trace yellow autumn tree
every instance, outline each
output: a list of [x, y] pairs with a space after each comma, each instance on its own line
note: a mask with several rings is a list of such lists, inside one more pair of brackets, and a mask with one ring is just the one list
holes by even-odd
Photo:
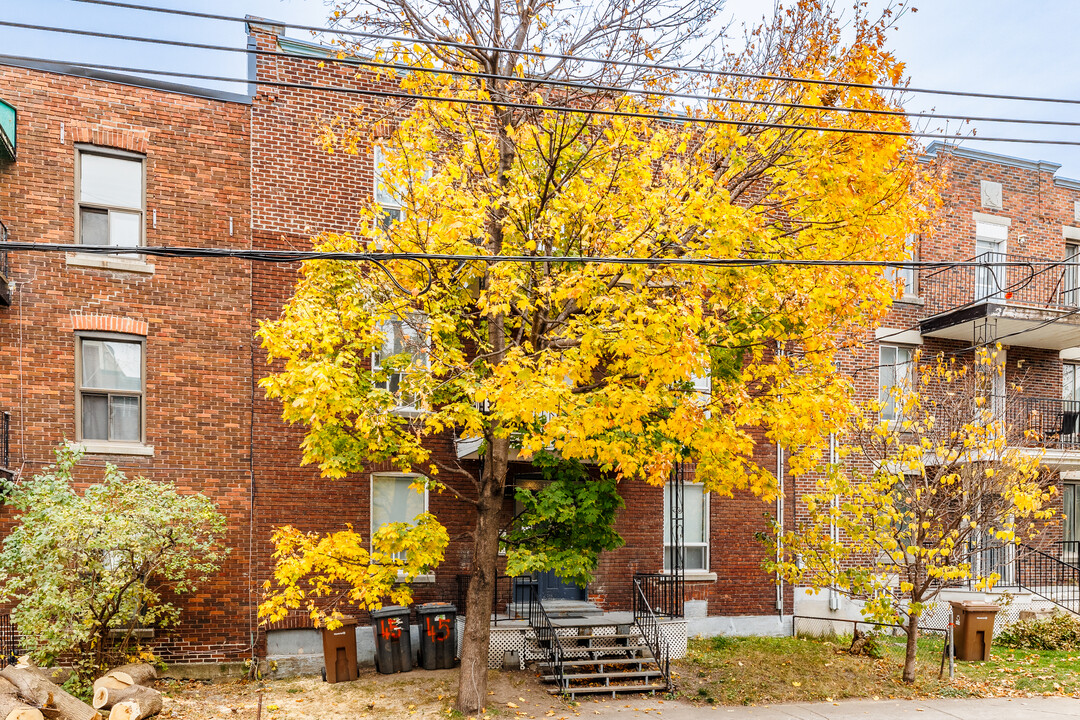
[[[892, 389], [890, 396], [874, 402], [853, 423], [839, 449], [839, 460], [804, 498], [807, 519], [781, 537], [782, 555], [765, 566], [791, 583], [815, 590], [832, 588], [863, 601], [863, 614], [875, 621], [905, 624], [907, 639], [903, 681], [914, 682], [919, 619], [941, 590], [970, 582], [979, 589], [991, 589], [1007, 568], [1009, 549], [1039, 533], [1052, 514], [1056, 490], [1040, 467], [1041, 457], [1029, 429], [1003, 411], [1022, 389], [1014, 386], [1003, 395], [994, 395], [1004, 371], [1001, 348], [980, 348], [972, 358], [934, 356], [924, 364], [916, 354], [913, 372]], [[893, 410], [880, 418], [883, 406]]]
[[[868, 87], [795, 83], [724, 76], [698, 81], [698, 90], [718, 99], [677, 108], [667, 95], [602, 90], [596, 85], [548, 86], [526, 80], [552, 76], [550, 62], [515, 54], [513, 47], [543, 47], [563, 5], [495, 3], [502, 15], [492, 29], [517, 22], [517, 33], [477, 39], [450, 5], [399, 15], [421, 42], [381, 56], [413, 68], [400, 82], [409, 94], [435, 98], [396, 108], [402, 119], [377, 141], [359, 113], [327, 123], [322, 137], [328, 151], [367, 154], [374, 143], [381, 147], [383, 186], [401, 212], [366, 204], [357, 231], [314, 238], [316, 250], [375, 254], [370, 262], [315, 260], [304, 263], [293, 299], [259, 332], [275, 370], [261, 382], [268, 395], [281, 400], [285, 420], [307, 426], [302, 455], [329, 477], [341, 477], [379, 461], [422, 472], [474, 511], [472, 579], [468, 588], [457, 709], [470, 716], [485, 706], [489, 629], [508, 464], [547, 449], [564, 458], [589, 463], [621, 482], [665, 483], [673, 462], [692, 459], [707, 490], [721, 496], [745, 488], [768, 500], [777, 491], [774, 475], [754, 461], [754, 433], [794, 449], [790, 466], [798, 473], [819, 463], [823, 439], [846, 423], [850, 405], [845, 381], [835, 373], [834, 357], [857, 330], [882, 315], [894, 292], [879, 268], [829, 264], [835, 261], [894, 261], [904, 257], [904, 240], [935, 203], [907, 125], [893, 98]], [[718, 61], [723, 67], [845, 82], [896, 83], [903, 68], [883, 46], [888, 19], [873, 21], [860, 14], [846, 32], [824, 4], [804, 0], [754, 33], [747, 53]], [[432, 438], [451, 433], [484, 456], [480, 468], [438, 458], [429, 451]], [[438, 46], [428, 24], [445, 22], [455, 40], [501, 49]], [[671, 73], [641, 71], [633, 79], [652, 91], [677, 86]], [[657, 120], [654, 115], [676, 113], [686, 121]], [[732, 104], [735, 96], [772, 104]], [[430, 70], [450, 67], [466, 74], [449, 75]], [[299, 601], [294, 585], [277, 587]]]

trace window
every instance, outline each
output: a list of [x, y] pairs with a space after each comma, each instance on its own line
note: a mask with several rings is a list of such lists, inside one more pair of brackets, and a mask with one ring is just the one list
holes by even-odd
[[[917, 295], [916, 280], [916, 269], [910, 265], [901, 267], [885, 267], [885, 276], [890, 282], [901, 285], [901, 297]], [[911, 261], [916, 260], [916, 248], [918, 235], [914, 234], [909, 234], [906, 239], [904, 260]]]
[[893, 388], [910, 388], [913, 372], [913, 351], [911, 347], [881, 344], [880, 349], [879, 376], [879, 399], [881, 403], [880, 417], [884, 420], [900, 420], [900, 413], [896, 407], [896, 399]]
[[374, 152], [374, 196], [375, 200], [381, 208], [383, 213], [379, 221], [380, 227], [385, 230], [389, 229], [393, 223], [401, 220], [404, 214], [400, 198], [401, 194], [399, 190], [385, 178], [385, 169], [386, 159], [382, 148], [376, 146]]
[[[709, 568], [708, 518], [709, 500], [703, 485], [695, 483], [683, 483], [682, 490], [683, 506], [681, 516], [684, 553], [684, 570], [691, 572], [707, 572]], [[676, 489], [673, 483], [665, 485], [664, 500], [664, 566], [666, 571], [674, 568], [674, 554], [676, 547], [672, 543], [672, 505]]]
[[703, 375], [699, 375], [692, 373], [689, 379], [692, 383], [694, 392], [697, 393], [697, 400], [704, 409], [706, 418], [710, 416], [710, 409], [712, 385], [711, 380], [711, 368]]
[[[371, 529], [372, 535], [385, 524], [398, 522], [413, 523], [417, 516], [427, 511], [428, 497], [426, 487], [421, 493], [410, 487], [414, 483], [424, 481], [423, 475], [388, 473], [373, 475], [371, 489]], [[405, 560], [404, 552], [395, 555], [396, 559]]]
[[[1008, 225], [980, 221], [976, 221], [976, 261], [984, 263], [1004, 262], [1006, 260]], [[1003, 288], [1006, 283], [1005, 268], [987, 265], [976, 267], [975, 280], [975, 300], [1000, 299], [1004, 297]]]
[[144, 166], [141, 157], [126, 153], [112, 153], [95, 149], [78, 149], [77, 193], [78, 199], [77, 224], [77, 236], [79, 244], [125, 247], [137, 247], [143, 244], [144, 214]]
[[78, 439], [125, 443], [144, 443], [144, 394], [145, 390], [144, 345], [142, 341], [121, 340], [105, 336], [79, 336], [77, 340], [77, 409]]
[[1065, 482], [1063, 486], [1063, 527], [1064, 531], [1063, 538], [1067, 543], [1063, 550], [1074, 562], [1080, 553], [1080, 491], [1080, 484]]
[[424, 315], [414, 314], [405, 319], [395, 319], [383, 323], [383, 346], [373, 354], [372, 361], [373, 371], [379, 372], [391, 357], [406, 356], [404, 361], [395, 361], [393, 371], [387, 372], [386, 379], [378, 385], [387, 390], [398, 398], [397, 410], [410, 411], [418, 411], [417, 397], [407, 394], [401, 394], [406, 368], [413, 363], [427, 367], [427, 344], [426, 335], [423, 329]]
[[1080, 243], [1067, 242], [1065, 246], [1065, 267], [1062, 298], [1064, 304], [1071, 307], [1080, 306]]
[[[1065, 442], [1077, 442], [1080, 431], [1080, 373], [1076, 364], [1072, 363], [1063, 363], [1062, 420], [1060, 432], [1061, 440]], [[1076, 539], [1080, 540], [1080, 535]]]

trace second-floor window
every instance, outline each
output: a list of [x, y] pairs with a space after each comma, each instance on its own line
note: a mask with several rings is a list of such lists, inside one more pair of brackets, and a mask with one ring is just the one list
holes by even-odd
[[386, 379], [380, 382], [380, 386], [396, 396], [399, 400], [397, 410], [417, 412], [420, 408], [415, 397], [402, 391], [402, 386], [405, 376], [405, 369], [413, 363], [427, 366], [427, 338], [424, 329], [424, 316], [420, 314], [412, 314], [408, 318], [390, 320], [383, 323], [383, 346], [372, 355], [372, 370], [377, 371], [383, 369], [385, 363], [392, 357], [401, 357], [401, 360], [395, 362], [395, 370], [387, 372]]
[[[412, 488], [413, 483], [423, 483], [423, 476], [412, 474], [387, 473], [372, 475], [371, 496], [371, 529], [372, 535], [387, 523], [413, 523], [418, 515], [427, 512], [428, 506], [427, 488], [420, 492]], [[394, 558], [405, 561], [405, 553], [397, 553]]]
[[1067, 362], [1062, 365], [1063, 378], [1062, 402], [1062, 419], [1060, 432], [1063, 440], [1075, 442], [1080, 431], [1080, 372], [1077, 364]]
[[144, 371], [143, 342], [114, 339], [110, 337], [79, 336], [78, 341], [78, 439], [128, 443], [140, 443], [144, 441], [143, 423]]
[[125, 247], [137, 247], [143, 244], [145, 204], [144, 187], [144, 163], [141, 157], [130, 154], [115, 153], [93, 148], [79, 148], [77, 160], [77, 236], [80, 244]]
[[[916, 280], [917, 276], [916, 269], [910, 265], [896, 268], [885, 268], [885, 276], [890, 282], [899, 283], [902, 287], [901, 296], [912, 296], [917, 295]], [[904, 260], [914, 261], [916, 257], [917, 234], [909, 234], [906, 239]]]
[[1080, 243], [1067, 242], [1065, 246], [1065, 268], [1063, 282], [1063, 304], [1073, 307], [1080, 306]]
[[879, 373], [879, 400], [881, 404], [880, 415], [881, 419], [894, 421], [902, 418], [901, 408], [897, 408], [896, 388], [910, 389], [913, 373], [913, 348], [905, 346], [881, 344], [880, 348]]

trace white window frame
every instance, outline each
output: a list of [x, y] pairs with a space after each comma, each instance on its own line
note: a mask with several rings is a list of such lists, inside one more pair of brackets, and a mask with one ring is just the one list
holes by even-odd
[[388, 231], [393, 224], [404, 219], [404, 208], [401, 202], [394, 194], [399, 191], [389, 183], [384, 181], [384, 174], [383, 167], [386, 163], [386, 157], [382, 147], [375, 144], [373, 154], [373, 198], [382, 210], [383, 214], [377, 221], [380, 228], [384, 231]]
[[[404, 415], [420, 415], [426, 413], [426, 408], [418, 407], [414, 398], [412, 403], [396, 405], [393, 412]], [[411, 327], [413, 323], [422, 326], [426, 326], [427, 316], [422, 313], [410, 313], [407, 318], [399, 321]], [[431, 337], [429, 332], [424, 332], [421, 345], [428, 351], [423, 358], [425, 368], [430, 366]], [[377, 372], [381, 369], [380, 358], [381, 351], [376, 351], [371, 354], [371, 364], [372, 372]], [[386, 320], [379, 325], [382, 330], [382, 338], [386, 338], [388, 333], [392, 331], [393, 323], [399, 320]], [[390, 377], [385, 381], [376, 383], [378, 387], [390, 391], [391, 384]], [[399, 376], [398, 383], [399, 390], [398, 399], [400, 399], [400, 388], [405, 374], [400, 372], [390, 374]]]
[[[903, 290], [900, 296], [901, 300], [918, 297], [918, 274], [915, 267], [910, 266], [901, 267], [885, 267], [885, 276], [887, 280], [895, 285], [899, 280], [904, 282]], [[915, 261], [917, 257], [918, 234], [912, 233], [905, 238], [905, 261]]]
[[[685, 516], [683, 520], [684, 524], [683, 533], [683, 544], [685, 548], [694, 547], [704, 548], [703, 556], [704, 568], [693, 568], [685, 567], [684, 570], [687, 576], [694, 576], [711, 575], [711, 526], [710, 521], [711, 499], [711, 493], [703, 491], [702, 496], [703, 510], [703, 532], [704, 542], [698, 543], [687, 543], [685, 539]], [[670, 517], [670, 509], [668, 503], [669, 484], [665, 484], [663, 491], [664, 497], [661, 505], [664, 514], [662, 526], [663, 572], [668, 573], [672, 572], [668, 562], [669, 537], [668, 524]], [[684, 482], [684, 508], [685, 506], [685, 488], [690, 487], [703, 487], [703, 483], [691, 482]]]
[[1064, 260], [1065, 266], [1062, 295], [1063, 304], [1073, 307], [1080, 306], [1080, 239], [1067, 238], [1065, 242], [1065, 256]]
[[[146, 157], [140, 154], [114, 149], [82, 144], [77, 144], [76, 148], [75, 171], [75, 244], [82, 244], [81, 231], [81, 217], [83, 208], [107, 211], [111, 217], [112, 211], [139, 214], [139, 236], [135, 248], [146, 245]], [[82, 173], [83, 157], [89, 155], [116, 159], [138, 163], [140, 171], [140, 203], [139, 207], [117, 206], [100, 203], [82, 202]], [[112, 247], [111, 243], [105, 246]]]
[[[430, 492], [426, 482], [429, 478], [421, 473], [412, 473], [388, 471], [384, 472], [374, 472], [369, 475], [369, 499], [368, 504], [369, 508], [369, 529], [368, 542], [369, 550], [372, 550], [372, 540], [376, 531], [382, 526], [376, 527], [374, 517], [374, 485], [377, 478], [390, 478], [399, 479], [406, 478], [412, 480], [421, 479], [425, 481], [425, 486], [423, 492], [423, 513], [430, 512]], [[420, 575], [413, 579], [412, 583], [435, 583], [435, 574], [428, 574]], [[406, 580], [405, 574], [398, 572], [398, 583]], [[412, 522], [412, 520], [391, 520], [388, 522]]]
[[[1011, 223], [1010, 219], [975, 212], [974, 217], [975, 224], [974, 233], [976, 259], [986, 253], [994, 253], [1007, 257], [1009, 244], [1008, 239]], [[973, 296], [976, 302], [987, 300], [1004, 300], [1004, 290], [999, 287], [1007, 280], [1006, 268], [975, 266]], [[980, 243], [994, 245], [994, 250], [980, 249]], [[993, 237], [1002, 233], [1005, 237]], [[990, 260], [998, 259], [991, 256]]]
[[[139, 455], [153, 455], [153, 448], [146, 445], [147, 425], [146, 421], [147, 409], [147, 350], [146, 338], [140, 335], [87, 331], [77, 331], [75, 335], [75, 431], [76, 442], [88, 453]], [[140, 347], [141, 375], [141, 388], [138, 392], [117, 390], [104, 388], [86, 388], [83, 384], [83, 340], [109, 341], [136, 344]], [[131, 441], [96, 439], [88, 439], [84, 437], [83, 426], [83, 394], [137, 396], [140, 401], [140, 436], [138, 440]]]
[[[879, 347], [878, 401], [882, 403], [879, 413], [879, 419], [893, 423], [898, 423], [903, 421], [902, 413], [895, 407], [895, 399], [891, 393], [892, 389], [899, 385], [884, 386], [882, 374], [886, 367], [891, 367], [894, 380], [897, 379], [897, 366], [906, 365], [906, 379], [909, 390], [914, 382], [914, 357], [916, 349], [910, 345], [880, 342]], [[909, 359], [902, 363], [898, 361], [897, 355], [898, 351], [906, 351]], [[893, 363], [886, 362], [884, 357], [886, 350], [893, 350]], [[892, 415], [888, 415], [885, 410], [892, 406]]]

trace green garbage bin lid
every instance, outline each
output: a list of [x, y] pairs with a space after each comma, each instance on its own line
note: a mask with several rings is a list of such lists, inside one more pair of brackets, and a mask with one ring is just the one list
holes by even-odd
[[405, 606], [385, 606], [379, 609], [370, 611], [370, 614], [373, 619], [377, 619], [387, 617], [394, 617], [409, 616], [409, 608]]

